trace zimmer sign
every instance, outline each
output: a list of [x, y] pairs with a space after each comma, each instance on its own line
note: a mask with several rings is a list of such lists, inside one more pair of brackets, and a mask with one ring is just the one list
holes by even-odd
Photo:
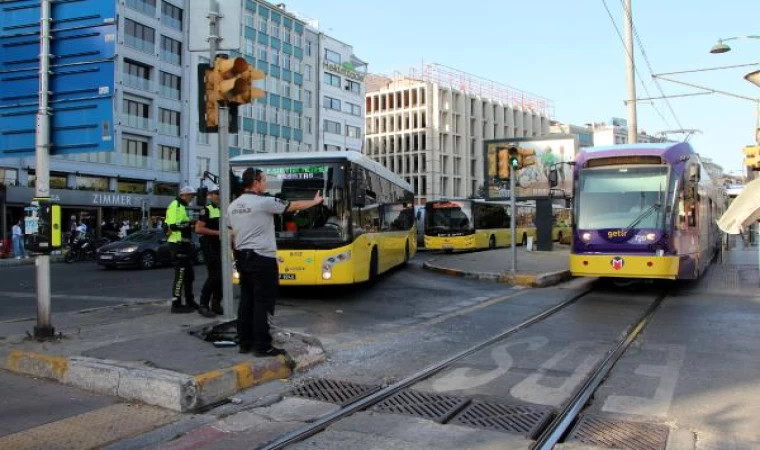
[[363, 73], [356, 71], [353, 65], [347, 62], [342, 64], [332, 63], [327, 61], [323, 63], [323, 67], [328, 70], [341, 74], [349, 78], [354, 79], [360, 82], [363, 82], [366, 75]]

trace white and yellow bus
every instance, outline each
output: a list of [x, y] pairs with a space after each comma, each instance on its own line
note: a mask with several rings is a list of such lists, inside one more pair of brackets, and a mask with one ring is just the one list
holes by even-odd
[[276, 217], [276, 234], [281, 285], [342, 285], [375, 280], [378, 275], [406, 262], [416, 254], [417, 242], [413, 202], [414, 194], [411, 185], [381, 165], [354, 151], [332, 152], [255, 154], [233, 157], [230, 162], [233, 175], [239, 178], [247, 167], [260, 168], [268, 178], [267, 193], [289, 200], [312, 199], [317, 190], [321, 190], [325, 200], [321, 206]]
[[552, 236], [553, 240], [563, 244], [563, 242], [569, 243], [571, 232], [571, 208], [565, 207], [558, 205], [552, 205], [553, 221]]
[[[427, 202], [425, 208], [425, 247], [430, 250], [455, 251], [484, 249], [510, 246], [511, 238], [509, 202], [478, 199], [452, 199], [431, 201]], [[534, 223], [535, 207], [526, 203], [517, 203], [516, 208], [516, 243], [525, 245], [528, 237], [535, 237], [536, 232]]]

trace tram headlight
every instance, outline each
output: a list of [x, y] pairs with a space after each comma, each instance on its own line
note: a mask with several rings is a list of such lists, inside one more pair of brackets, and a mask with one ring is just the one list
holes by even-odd
[[648, 233], [646, 236], [647, 241], [654, 241], [656, 238], [656, 234], [654, 233]]
[[581, 236], [582, 240], [586, 242], [589, 242], [591, 239], [591, 233], [587, 232], [584, 232]]

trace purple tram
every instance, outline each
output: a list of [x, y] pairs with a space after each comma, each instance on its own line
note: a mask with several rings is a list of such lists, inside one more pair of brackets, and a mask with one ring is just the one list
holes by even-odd
[[606, 277], [624, 279], [696, 279], [704, 272], [719, 249], [721, 240], [716, 221], [726, 208], [726, 195], [722, 188], [713, 182], [702, 165], [699, 156], [688, 143], [667, 143], [663, 144], [634, 144], [588, 148], [577, 156], [573, 174], [574, 196], [572, 243], [570, 264], [573, 276]]

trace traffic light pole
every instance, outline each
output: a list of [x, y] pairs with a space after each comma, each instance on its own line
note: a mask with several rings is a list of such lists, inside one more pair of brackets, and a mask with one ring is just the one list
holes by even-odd
[[510, 219], [511, 241], [510, 245], [511, 263], [511, 272], [514, 276], [516, 272], [516, 202], [516, 183], [517, 171], [510, 163]]
[[[229, 138], [229, 109], [227, 105], [220, 105], [218, 109], [218, 134], [220, 198], [220, 206], [222, 213], [220, 217], [221, 264], [222, 278], [222, 294], [225, 320], [231, 320], [235, 317], [234, 308], [232, 272], [232, 255], [231, 242], [227, 219], [227, 212], [229, 207], [231, 194], [230, 189], [229, 150], [228, 142]], [[209, 60], [210, 68], [214, 67], [219, 40], [220, 16], [217, 0], [210, 0], [209, 25]], [[230, 18], [235, 21], [240, 18]]]
[[[50, 160], [50, 111], [48, 104], [50, 52], [50, 44], [51, 0], [42, 0], [40, 5], [41, 11], [40, 18], [39, 93], [39, 107], [36, 118], [35, 155], [36, 159], [35, 176], [35, 198], [50, 198], [49, 172]], [[34, 338], [39, 339], [48, 339], [54, 337], [54, 329], [51, 324], [51, 306], [50, 257], [47, 253], [36, 257], [36, 288], [37, 310], [37, 324], [34, 328]]]

